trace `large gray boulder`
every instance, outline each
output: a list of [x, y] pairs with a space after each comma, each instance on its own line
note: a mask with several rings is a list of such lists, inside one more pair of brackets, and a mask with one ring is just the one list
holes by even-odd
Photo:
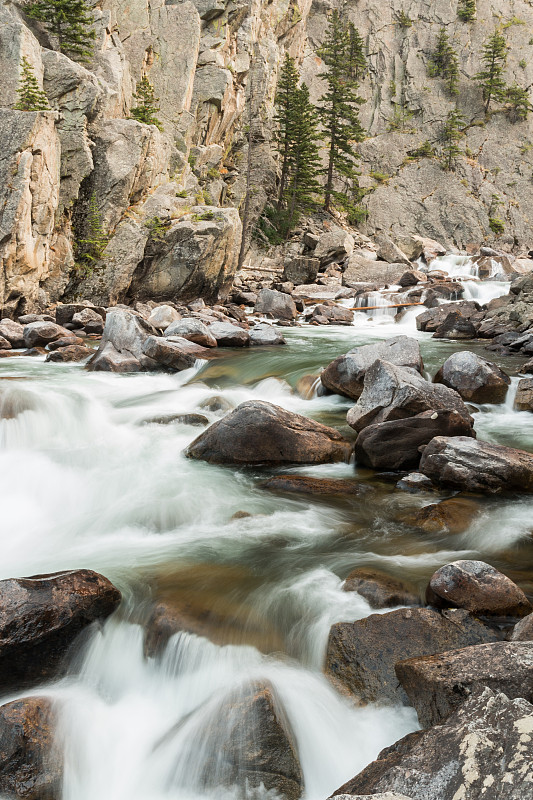
[[241, 404], [231, 413], [212, 425], [187, 448], [186, 453], [188, 457], [218, 464], [270, 465], [295, 464], [319, 464], [349, 460], [352, 447], [336, 430], [264, 401], [248, 401]]
[[366, 371], [363, 391], [357, 403], [347, 414], [348, 424], [359, 432], [369, 424], [408, 418], [426, 411], [454, 411], [469, 422], [471, 417], [463, 401], [457, 392], [439, 384], [431, 384], [413, 369], [397, 366], [382, 360], [378, 360]]
[[237, 325], [227, 322], [215, 322], [209, 326], [209, 332], [216, 341], [217, 345], [221, 347], [245, 347], [250, 345], [250, 335], [248, 331]]
[[145, 342], [148, 337], [157, 335], [157, 330], [139, 315], [122, 309], [115, 308], [108, 311], [103, 334], [98, 350], [88, 365], [89, 370], [96, 371], [130, 372], [153, 368], [156, 363], [146, 355], [143, 348]]
[[376, 284], [380, 286], [387, 284], [396, 284], [405, 271], [405, 264], [392, 264], [383, 260], [372, 260], [355, 252], [346, 260], [342, 278], [343, 286], [358, 288], [363, 283]]
[[150, 336], [143, 342], [143, 352], [145, 356], [159, 366], [174, 371], [179, 371], [193, 367], [198, 359], [203, 357], [209, 353], [209, 350], [184, 338], [177, 336], [166, 338], [154, 336]]
[[420, 471], [435, 483], [467, 491], [494, 493], [508, 491], [529, 492], [533, 491], [533, 455], [524, 451], [477, 440], [462, 436], [451, 438], [439, 436], [434, 438], [424, 450], [420, 464]]
[[500, 403], [504, 401], [510, 382], [509, 376], [495, 364], [470, 351], [464, 351], [455, 353], [448, 357], [435, 376], [434, 381], [442, 384], [457, 391], [464, 400], [475, 403]]
[[324, 266], [334, 261], [343, 261], [353, 252], [355, 241], [352, 235], [340, 227], [332, 231], [322, 234], [319, 239], [313, 254], [315, 258], [320, 260], [321, 265]]
[[250, 345], [253, 346], [281, 345], [286, 344], [286, 342], [280, 331], [273, 326], [266, 323], [259, 323], [249, 330]]
[[532, 751], [530, 732], [533, 726], [533, 706], [524, 699], [512, 699], [487, 687], [469, 698], [441, 725], [410, 734], [380, 753], [377, 759], [336, 791], [333, 797], [367, 795], [375, 797], [381, 792], [397, 792], [415, 800], [506, 800], [523, 800], [531, 793], [531, 775], [530, 766]]
[[203, 347], [217, 347], [217, 340], [213, 334], [209, 329], [201, 320], [193, 318], [187, 318], [182, 320], [174, 322], [164, 331], [166, 337], [181, 337], [197, 344]]
[[254, 309], [256, 313], [279, 319], [286, 321], [294, 319], [298, 316], [295, 303], [290, 295], [274, 290], [265, 288], [260, 291]]
[[[25, 346], [29, 348], [37, 346], [44, 346], [63, 337], [69, 337], [70, 331], [55, 323], [46, 321], [36, 321], [25, 325], [23, 334]], [[98, 317], [99, 320], [101, 324], [101, 317]]]
[[365, 374], [371, 365], [379, 359], [398, 366], [409, 367], [420, 372], [424, 369], [418, 341], [410, 337], [401, 335], [381, 342], [356, 347], [336, 359], [327, 366], [320, 375], [321, 382], [328, 390], [355, 400], [359, 398], [363, 390]]

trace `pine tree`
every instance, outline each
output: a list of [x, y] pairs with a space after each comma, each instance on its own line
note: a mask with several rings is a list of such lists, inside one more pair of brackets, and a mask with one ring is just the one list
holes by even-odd
[[484, 43], [482, 58], [484, 69], [475, 75], [474, 79], [479, 82], [482, 88], [485, 105], [485, 113], [488, 113], [490, 105], [493, 100], [500, 101], [505, 100], [506, 90], [506, 85], [502, 76], [505, 68], [507, 57], [507, 46], [505, 38], [501, 32], [497, 31]]
[[21, 63], [21, 68], [22, 72], [17, 92], [19, 96], [15, 109], [23, 111], [43, 111], [50, 110], [50, 108], [46, 94], [40, 89], [31, 64], [24, 56]]
[[447, 171], [454, 171], [456, 159], [460, 156], [462, 152], [458, 146], [458, 142], [462, 137], [462, 127], [465, 123], [464, 116], [456, 109], [450, 112], [447, 117], [444, 124], [441, 137], [442, 145], [441, 153], [442, 157], [442, 167]]
[[131, 111], [131, 118], [143, 123], [150, 125], [154, 125], [160, 130], [162, 130], [161, 122], [155, 116], [160, 109], [158, 105], [159, 99], [154, 96], [154, 88], [145, 74], [136, 87], [136, 91], [133, 96], [137, 101], [137, 105]]
[[367, 61], [365, 53], [365, 48], [364, 41], [356, 27], [350, 21], [349, 26], [350, 49], [349, 51], [349, 76], [356, 81], [361, 80], [365, 75], [367, 68]]
[[86, 238], [78, 239], [76, 243], [77, 259], [89, 266], [102, 259], [104, 252], [110, 238], [106, 234], [102, 222], [100, 209], [97, 197], [94, 192], [90, 198], [88, 203], [87, 216], [84, 226], [86, 231]]
[[458, 5], [457, 14], [460, 20], [466, 22], [470, 22], [475, 18], [476, 14], [476, 0], [459, 0]]
[[274, 140], [281, 159], [281, 173], [278, 193], [277, 208], [281, 209], [285, 194], [289, 165], [289, 157], [292, 135], [292, 128], [294, 121], [296, 95], [298, 90], [298, 82], [299, 78], [294, 59], [287, 53], [280, 72], [275, 100], [276, 112], [274, 120], [276, 124], [276, 129]]
[[458, 94], [458, 82], [459, 78], [458, 63], [458, 56], [451, 43], [444, 27], [440, 29], [435, 50], [429, 62], [429, 74], [433, 77], [439, 76], [445, 79], [448, 91], [452, 95]]
[[309, 98], [309, 91], [307, 86], [304, 82], [297, 92], [295, 100], [295, 116], [291, 134], [292, 140], [289, 155], [289, 183], [287, 189], [287, 203], [291, 228], [296, 224], [300, 211], [308, 211], [316, 206], [321, 187], [318, 178], [320, 170], [318, 119], [316, 111]]
[[[324, 199], [324, 209], [329, 211], [333, 199], [345, 210], [352, 211], [359, 200], [358, 174], [355, 165], [360, 157], [354, 149], [354, 144], [364, 140], [364, 130], [361, 125], [358, 111], [363, 99], [357, 95], [358, 84], [350, 75], [350, 36], [348, 26], [342, 22], [338, 11], [334, 11], [323, 44], [317, 51], [328, 69], [318, 76], [324, 78], [327, 84], [327, 91], [320, 99], [319, 115], [323, 131], [328, 147], [327, 165], [324, 171], [326, 176]], [[342, 178], [348, 186], [350, 195], [334, 190], [334, 182]]]
[[94, 22], [93, 13], [86, 0], [33, 0], [24, 7], [25, 12], [32, 18], [44, 23], [49, 32], [57, 38], [59, 51], [74, 59], [85, 61], [92, 55], [96, 34], [92, 26]]
[[507, 109], [507, 116], [512, 123], [525, 120], [527, 116], [533, 109], [530, 99], [528, 90], [524, 89], [516, 84], [507, 87], [506, 95]]

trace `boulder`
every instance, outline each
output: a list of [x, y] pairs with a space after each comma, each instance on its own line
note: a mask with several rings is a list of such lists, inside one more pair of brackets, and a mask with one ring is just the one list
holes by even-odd
[[365, 768], [361, 773], [338, 789], [333, 796], [369, 794], [374, 798], [381, 792], [397, 792], [415, 800], [525, 800], [531, 793], [531, 731], [533, 727], [533, 706], [522, 698], [513, 700], [486, 687], [466, 700], [443, 724], [410, 734], [380, 753], [377, 759]]
[[336, 230], [322, 234], [319, 239], [314, 251], [314, 257], [320, 261], [321, 266], [326, 266], [334, 261], [344, 261], [353, 251], [355, 242], [353, 236], [342, 229], [338, 228]]
[[471, 498], [458, 495], [454, 497], [430, 504], [404, 517], [402, 521], [428, 533], [437, 533], [458, 534], [464, 532], [479, 515], [482, 509], [480, 503]]
[[[83, 301], [79, 303], [58, 303], [55, 309], [55, 320], [58, 325], [65, 326], [69, 323], [71, 323], [75, 314], [82, 312], [87, 308], [99, 314], [103, 321], [105, 322], [106, 316], [106, 310], [102, 307], [93, 306], [89, 301]], [[61, 54], [53, 54], [57, 56]]]
[[46, 362], [61, 363], [80, 362], [93, 355], [93, 350], [82, 345], [78, 345], [72, 344], [56, 349], [48, 354], [45, 359]]
[[465, 319], [469, 319], [479, 313], [480, 309], [479, 305], [473, 301], [462, 301], [458, 303], [454, 303], [452, 307], [448, 304], [439, 305], [424, 312], [416, 317], [416, 325], [418, 330], [426, 332], [435, 332], [439, 326], [443, 324], [451, 309], [455, 312], [460, 313]]
[[0, 320], [0, 335], [6, 339], [10, 343], [11, 347], [18, 349], [25, 347], [24, 336], [24, 326], [8, 318]]
[[104, 321], [98, 312], [90, 308], [84, 308], [84, 309], [74, 314], [72, 318], [72, 324], [77, 328], [83, 328], [87, 333], [102, 334], [104, 326]]
[[518, 383], [514, 404], [515, 409], [519, 411], [533, 411], [533, 378], [528, 378], [524, 379], [521, 379]]
[[201, 320], [192, 318], [187, 318], [182, 320], [174, 322], [167, 327], [164, 332], [165, 337], [177, 336], [188, 340], [202, 347], [217, 347], [217, 340], [209, 329]]
[[495, 692], [503, 692], [509, 699], [522, 698], [533, 703], [533, 642], [493, 642], [423, 657], [411, 658], [397, 663], [395, 669], [397, 677], [417, 712], [420, 723], [423, 727], [440, 724], [444, 720], [476, 690], [487, 686]]
[[421, 492], [433, 491], [435, 487], [429, 478], [421, 473], [417, 472], [411, 472], [400, 479], [396, 485], [396, 488], [403, 491], [407, 491], [412, 493], [417, 492]]
[[416, 606], [420, 605], [420, 599], [418, 594], [404, 582], [388, 574], [372, 568], [360, 567], [352, 571], [346, 578], [342, 588], [347, 592], [356, 592], [367, 600], [371, 608], [375, 609], [388, 608], [398, 606], [412, 605]]
[[332, 626], [328, 640], [325, 670], [328, 677], [343, 690], [366, 702], [408, 703], [407, 695], [399, 685], [394, 671], [395, 663], [412, 657], [433, 654], [472, 645], [495, 641], [496, 635], [465, 611], [457, 609], [443, 614], [428, 608], [397, 609], [383, 614], [374, 614], [353, 623], [338, 623]]
[[294, 301], [290, 295], [274, 290], [264, 288], [259, 292], [256, 304], [254, 309], [256, 313], [279, 319], [285, 321], [294, 320], [297, 316], [297, 311]]
[[283, 274], [283, 280], [298, 285], [314, 283], [316, 280], [320, 263], [318, 258], [303, 256], [296, 256], [289, 262], [285, 266]]
[[476, 328], [471, 321], [467, 319], [458, 311], [452, 311], [447, 314], [444, 320], [437, 328], [432, 338], [443, 338], [455, 340], [472, 339], [476, 338], [477, 334]]
[[358, 435], [355, 447], [356, 462], [375, 469], [409, 469], [418, 465], [421, 457], [421, 449], [436, 436], [475, 436], [471, 422], [456, 411], [441, 410], [437, 411], [429, 410], [408, 419], [395, 419], [367, 426]]
[[19, 798], [26, 800], [53, 800], [61, 795], [63, 771], [62, 755], [56, 739], [57, 715], [50, 697], [32, 696], [15, 700], [0, 707], [0, 793], [7, 798]]
[[435, 376], [434, 382], [442, 384], [458, 392], [464, 400], [474, 403], [500, 403], [504, 401], [511, 381], [508, 375], [495, 364], [470, 351], [455, 352], [448, 357]]
[[387, 261], [383, 260], [373, 260], [366, 257], [361, 254], [354, 252], [345, 262], [342, 280], [344, 286], [356, 288], [360, 288], [360, 285], [365, 283], [376, 284], [380, 286], [387, 285], [396, 284], [405, 271], [405, 265], [395, 263], [391, 264]]
[[47, 345], [47, 350], [52, 351], [74, 345], [78, 345], [80, 346], [85, 344], [85, 339], [79, 336], [73, 334], [63, 337]]
[[381, 342], [357, 347], [333, 361], [324, 369], [320, 376], [321, 384], [330, 391], [357, 400], [363, 391], [365, 374], [369, 368], [376, 360], [380, 359], [392, 364], [411, 368], [421, 372], [423, 367], [419, 344], [416, 339], [401, 335]]
[[266, 323], [259, 323], [249, 330], [250, 346], [282, 345], [286, 343], [285, 339], [275, 327]]
[[470, 423], [471, 417], [459, 394], [453, 390], [438, 384], [431, 384], [413, 369], [397, 366], [382, 360], [377, 360], [366, 372], [363, 391], [356, 404], [347, 414], [348, 425], [359, 431], [371, 424], [412, 417], [427, 411], [437, 412], [444, 411], [454, 411]]
[[427, 602], [439, 608], [450, 607], [463, 608], [477, 615], [522, 617], [531, 613], [533, 609], [522, 590], [510, 579], [490, 565], [482, 561], [468, 560], [458, 560], [442, 567], [434, 573], [430, 580], [426, 593]]
[[410, 262], [408, 258], [386, 233], [378, 233], [374, 238], [374, 239], [378, 246], [377, 257], [389, 263], [402, 264], [410, 266]]
[[469, 437], [447, 437], [437, 436], [428, 444], [423, 453], [419, 470], [438, 485], [450, 486], [465, 491], [495, 493], [506, 491], [533, 492], [533, 455], [524, 451], [486, 442], [481, 442]]
[[144, 343], [149, 336], [157, 335], [156, 329], [136, 313], [113, 307], [107, 314], [103, 335], [98, 351], [90, 362], [88, 368], [93, 371], [130, 372], [153, 368], [155, 363], [146, 356], [143, 349]]
[[533, 641], [533, 613], [526, 616], [514, 626], [510, 639], [513, 641]]
[[69, 331], [53, 322], [43, 321], [38, 321], [25, 325], [23, 335], [24, 341], [24, 345], [29, 348], [37, 346], [44, 346], [53, 341], [65, 336], [71, 335]]
[[169, 338], [165, 338], [154, 336], [150, 336], [145, 341], [143, 345], [143, 352], [149, 359], [159, 366], [175, 371], [180, 371], [193, 367], [199, 358], [203, 358], [211, 351], [186, 339], [176, 336]]
[[440, 256], [446, 255], [446, 247], [437, 241], [430, 238], [405, 234], [396, 239], [396, 243], [409, 259], [412, 263], [422, 256], [427, 265]]
[[245, 347], [250, 345], [250, 335], [248, 331], [238, 326], [231, 323], [221, 322], [217, 322], [209, 325], [209, 332], [213, 337], [219, 347]]
[[426, 274], [418, 270], [408, 270], [403, 274], [398, 282], [402, 288], [406, 288], [414, 286], [420, 283], [426, 283], [428, 279]]
[[80, 632], [94, 621], [106, 619], [115, 609], [121, 600], [120, 592], [104, 577], [90, 570], [75, 570], [54, 574], [0, 581], [0, 686], [3, 691], [31, 686], [56, 676], [61, 669], [68, 650]]
[[[171, 306], [164, 304], [153, 309], [148, 318], [149, 323], [159, 330], [165, 330], [174, 323], [181, 320], [181, 314], [176, 309]], [[177, 335], [182, 335], [178, 333]]]
[[351, 453], [351, 445], [335, 430], [312, 420], [263, 401], [248, 401], [239, 405], [236, 409], [221, 420], [212, 425], [187, 448], [186, 453], [188, 457], [220, 464], [251, 464], [280, 465], [289, 463], [314, 464], [348, 461]]
[[310, 317], [310, 322], [319, 322], [319, 324], [329, 324], [352, 325], [354, 316], [352, 310], [332, 303], [331, 305], [321, 304], [315, 306]]
[[315, 495], [343, 497], [348, 496], [358, 496], [364, 493], [362, 486], [357, 481], [329, 478], [321, 478], [308, 476], [294, 475], [277, 475], [268, 479], [260, 484], [260, 488], [283, 493], [292, 493], [308, 495]]

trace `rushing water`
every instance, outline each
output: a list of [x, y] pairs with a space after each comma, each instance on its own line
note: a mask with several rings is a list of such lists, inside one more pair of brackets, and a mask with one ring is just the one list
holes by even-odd
[[[217, 395], [233, 406], [252, 398], [264, 399], [353, 433], [344, 424], [349, 401], [333, 396], [304, 399], [293, 389], [302, 376], [316, 373], [330, 360], [354, 346], [403, 332], [419, 336], [428, 377], [457, 346], [415, 331], [416, 306], [395, 322], [393, 315], [356, 313], [352, 327], [287, 329], [287, 347], [241, 351], [175, 375], [87, 373], [80, 365], [44, 364], [40, 359], [12, 358], [0, 362], [3, 389], [0, 428], [0, 505], [3, 523], [2, 578], [81, 567], [96, 569], [122, 590], [125, 602], [111, 620], [89, 637], [66, 679], [44, 689], [60, 703], [66, 763], [63, 800], [159, 800], [238, 796], [230, 787], [205, 788], [205, 764], [213, 762], [215, 784], [218, 775], [210, 728], [221, 720], [224, 699], [253, 682], [268, 680], [294, 732], [305, 781], [305, 798], [322, 800], [376, 756], [379, 750], [418, 726], [412, 709], [353, 705], [330, 685], [321, 672], [329, 628], [333, 622], [357, 620], [373, 613], [362, 596], [342, 591], [342, 581], [355, 566], [366, 565], [385, 569], [423, 588], [434, 569], [459, 556], [487, 559], [532, 590], [523, 571], [531, 556], [531, 499], [480, 499], [480, 512], [462, 535], [423, 534], [408, 523], [408, 513], [436, 499], [434, 495], [404, 493], [385, 477], [346, 464], [284, 470], [301, 474], [357, 478], [366, 489], [361, 496], [338, 499], [273, 495], [260, 487], [270, 470], [224, 468], [185, 459], [182, 452], [200, 430], [184, 424], [143, 424], [147, 419], [170, 413], [201, 412], [214, 422], [221, 413], [204, 410], [204, 403]], [[512, 410], [515, 378], [505, 405], [480, 407], [474, 416], [480, 438], [533, 449], [533, 415]], [[144, 655], [146, 621], [156, 600], [206, 621], [201, 635], [176, 634], [159, 656]], [[502, 286], [487, 281], [480, 290], [485, 296], [503, 294]], [[499, 359], [503, 367], [513, 372], [524, 359]], [[240, 510], [251, 516], [232, 518]]]

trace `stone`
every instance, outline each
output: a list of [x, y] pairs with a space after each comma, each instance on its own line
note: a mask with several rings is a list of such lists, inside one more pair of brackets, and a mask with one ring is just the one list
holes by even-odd
[[509, 376], [495, 364], [470, 351], [455, 352], [448, 357], [435, 376], [434, 381], [442, 384], [458, 392], [464, 400], [474, 403], [504, 403], [508, 388], [511, 382]]
[[409, 367], [421, 373], [423, 366], [419, 344], [416, 339], [401, 335], [381, 342], [357, 347], [336, 359], [327, 366], [320, 375], [320, 379], [323, 386], [332, 392], [357, 400], [363, 392], [364, 378], [368, 369], [376, 360], [380, 359], [399, 366]]
[[353, 321], [353, 311], [344, 307], [335, 305], [319, 304], [314, 308], [310, 318], [311, 323], [312, 322], [324, 319], [326, 324], [352, 325]]
[[156, 363], [147, 357], [143, 349], [143, 345], [147, 338], [157, 334], [156, 329], [138, 314], [118, 308], [113, 308], [108, 311], [101, 342], [98, 350], [88, 366], [89, 370], [98, 371], [129, 372], [152, 368]]
[[218, 347], [245, 347], [250, 345], [250, 335], [248, 331], [236, 325], [224, 322], [219, 322], [209, 325], [209, 331], [216, 341]]
[[296, 256], [284, 266], [283, 280], [291, 282], [295, 285], [310, 284], [314, 283], [317, 278], [320, 261], [318, 258], [313, 258], [306, 256]]
[[4, 337], [0, 336], [0, 350], [11, 350], [12, 346], [10, 342], [6, 339]]
[[48, 354], [45, 359], [46, 362], [61, 363], [80, 362], [93, 355], [94, 351], [82, 345], [72, 344], [56, 349]]
[[164, 334], [167, 337], [177, 336], [188, 340], [204, 348], [217, 347], [217, 340], [208, 327], [201, 320], [192, 318], [187, 318], [182, 320], [173, 322], [165, 329]]
[[94, 306], [86, 300], [80, 303], [59, 303], [55, 309], [55, 320], [58, 325], [65, 326], [73, 320], [75, 314], [83, 311], [88, 308], [100, 315], [100, 316], [105, 323], [106, 315], [106, 310], [102, 307]]
[[325, 671], [327, 676], [340, 688], [364, 702], [408, 703], [407, 695], [398, 683], [394, 670], [395, 663], [417, 656], [430, 655], [471, 645], [494, 641], [497, 637], [487, 627], [464, 611], [459, 609], [442, 614], [430, 608], [412, 608], [396, 610], [381, 614], [374, 614], [353, 623], [338, 623], [332, 626], [328, 639]]
[[445, 565], [435, 572], [431, 578], [426, 593], [427, 603], [440, 608], [446, 607], [463, 608], [478, 615], [504, 617], [522, 617], [531, 613], [533, 609], [522, 590], [506, 576], [485, 562], [472, 560], [460, 560]]
[[519, 411], [533, 411], [533, 378], [529, 378], [525, 379], [521, 379], [518, 383], [514, 404], [514, 408]]
[[249, 330], [249, 336], [250, 346], [260, 346], [283, 345], [287, 343], [281, 333], [273, 326], [266, 323], [259, 323]]
[[429, 478], [421, 473], [417, 472], [412, 472], [400, 479], [396, 485], [396, 488], [403, 491], [414, 492], [429, 491], [433, 491], [435, 487]]
[[178, 414], [168, 414], [155, 416], [142, 420], [141, 425], [152, 424], [165, 425], [175, 423], [193, 426], [202, 427], [208, 426], [209, 422], [208, 418], [201, 414], [191, 413], [180, 413]]
[[224, 414], [234, 409], [235, 406], [232, 403], [222, 396], [217, 395], [206, 399], [200, 403], [199, 407], [212, 413], [220, 414], [220, 413]]
[[420, 283], [426, 283], [428, 279], [426, 274], [417, 270], [409, 270], [402, 275], [398, 283], [403, 288], [414, 286]]
[[356, 404], [347, 414], [348, 424], [359, 432], [370, 424], [413, 417], [426, 411], [438, 412], [443, 411], [455, 411], [468, 422], [472, 421], [470, 415], [459, 394], [453, 390], [438, 384], [431, 384], [413, 369], [396, 366], [386, 361], [376, 360], [365, 373], [363, 391]]
[[388, 469], [397, 470], [414, 468], [420, 463], [421, 449], [436, 436], [475, 436], [471, 421], [467, 419], [456, 411], [441, 410], [437, 411], [430, 410], [406, 419], [395, 419], [366, 426], [358, 435], [355, 447], [356, 462], [375, 469]]
[[488, 687], [496, 693], [502, 693], [509, 699], [523, 698], [531, 703], [533, 699], [533, 642], [493, 642], [429, 656], [407, 659], [396, 664], [396, 674], [411, 703], [415, 707], [422, 728], [440, 724], [477, 689]]
[[256, 313], [279, 319], [285, 321], [294, 320], [297, 316], [297, 311], [294, 301], [291, 296], [275, 290], [265, 288], [260, 290], [254, 309]]
[[336, 430], [264, 401], [248, 401], [241, 404], [231, 413], [211, 426], [187, 448], [186, 453], [188, 457], [219, 464], [250, 464], [279, 465], [292, 463], [311, 464], [329, 463], [349, 460], [352, 447]]
[[465, 491], [492, 493], [507, 491], [529, 492], [533, 491], [533, 456], [527, 452], [462, 436], [449, 438], [438, 436], [431, 441], [422, 454], [419, 470], [438, 485], [450, 486]]
[[469, 319], [479, 313], [480, 309], [479, 305], [472, 301], [462, 301], [458, 303], [454, 303], [452, 307], [448, 304], [439, 305], [424, 312], [416, 317], [416, 325], [418, 330], [426, 332], [435, 332], [444, 322], [450, 312], [450, 307], [455, 312], [460, 313], [464, 318]]
[[378, 233], [374, 238], [378, 246], [377, 257], [389, 263], [410, 265], [410, 261], [407, 257], [386, 233]]
[[62, 348], [74, 345], [84, 345], [85, 339], [79, 336], [72, 334], [71, 335], [62, 337], [50, 343], [46, 346], [49, 351], [53, 351]]
[[0, 581], [0, 685], [3, 691], [16, 690], [37, 684], [57, 676], [65, 666], [65, 657], [80, 632], [93, 622], [105, 619], [116, 609], [121, 599], [120, 593], [106, 578], [90, 570], [73, 570], [54, 574]]
[[63, 774], [63, 760], [59, 745], [56, 740], [57, 728], [57, 712], [51, 699], [44, 696], [33, 696], [21, 698], [0, 706], [0, 791], [5, 798], [23, 798], [27, 800], [52, 800], [61, 794]]
[[308, 495], [317, 495], [343, 497], [356, 495], [358, 496], [364, 493], [364, 489], [356, 481], [330, 478], [317, 478], [309, 476], [291, 475], [277, 475], [268, 479], [260, 484], [260, 488], [283, 493], [292, 493]]
[[203, 357], [210, 351], [184, 338], [176, 336], [169, 338], [165, 338], [154, 336], [149, 336], [145, 341], [143, 345], [143, 354], [159, 366], [175, 371], [180, 371], [193, 367], [198, 359]]
[[514, 626], [510, 639], [513, 641], [533, 641], [533, 613], [526, 616]]
[[167, 305], [160, 305], [153, 309], [148, 318], [148, 322], [156, 328], [165, 331], [165, 335], [171, 335], [166, 333], [166, 329], [174, 323], [181, 320], [181, 315], [174, 307]]
[[447, 314], [444, 320], [437, 328], [432, 338], [443, 338], [455, 340], [470, 339], [476, 338], [477, 332], [472, 322], [464, 317], [459, 311], [452, 311]]
[[419, 529], [432, 534], [439, 533], [456, 534], [463, 533], [481, 513], [481, 506], [477, 501], [471, 498], [456, 495], [436, 503], [429, 504], [414, 512], [404, 517], [402, 521]]
[[0, 335], [8, 341], [13, 348], [17, 349], [25, 347], [24, 338], [24, 326], [10, 319], [2, 319], [0, 322]]
[[319, 260], [322, 266], [326, 266], [334, 261], [342, 261], [353, 252], [355, 241], [352, 235], [339, 228], [336, 230], [322, 234], [319, 238], [313, 254], [315, 258]]
[[396, 244], [409, 259], [412, 263], [422, 256], [427, 265], [440, 256], [446, 255], [446, 247], [439, 242], [430, 238], [413, 235], [403, 235], [396, 240]]
[[342, 588], [347, 592], [356, 592], [367, 600], [371, 608], [376, 609], [388, 608], [398, 606], [420, 606], [420, 596], [403, 581], [379, 570], [365, 567], [359, 567], [352, 571], [346, 578]]
[[443, 724], [410, 734], [380, 753], [377, 759], [365, 768], [361, 773], [338, 789], [333, 796], [371, 794], [372, 798], [379, 797], [379, 792], [391, 791], [406, 795], [413, 800], [497, 800], [524, 800], [531, 792], [531, 754], [530, 732], [533, 726], [533, 706], [522, 698], [511, 700], [504, 694], [495, 692], [487, 687], [467, 699]]
[[69, 331], [53, 322], [39, 321], [25, 325], [23, 334], [25, 346], [29, 348], [37, 346], [43, 346], [61, 337], [69, 335]]
[[98, 312], [90, 308], [86, 308], [75, 313], [72, 318], [72, 324], [77, 328], [79, 327], [84, 329], [88, 333], [103, 334], [104, 321]]

